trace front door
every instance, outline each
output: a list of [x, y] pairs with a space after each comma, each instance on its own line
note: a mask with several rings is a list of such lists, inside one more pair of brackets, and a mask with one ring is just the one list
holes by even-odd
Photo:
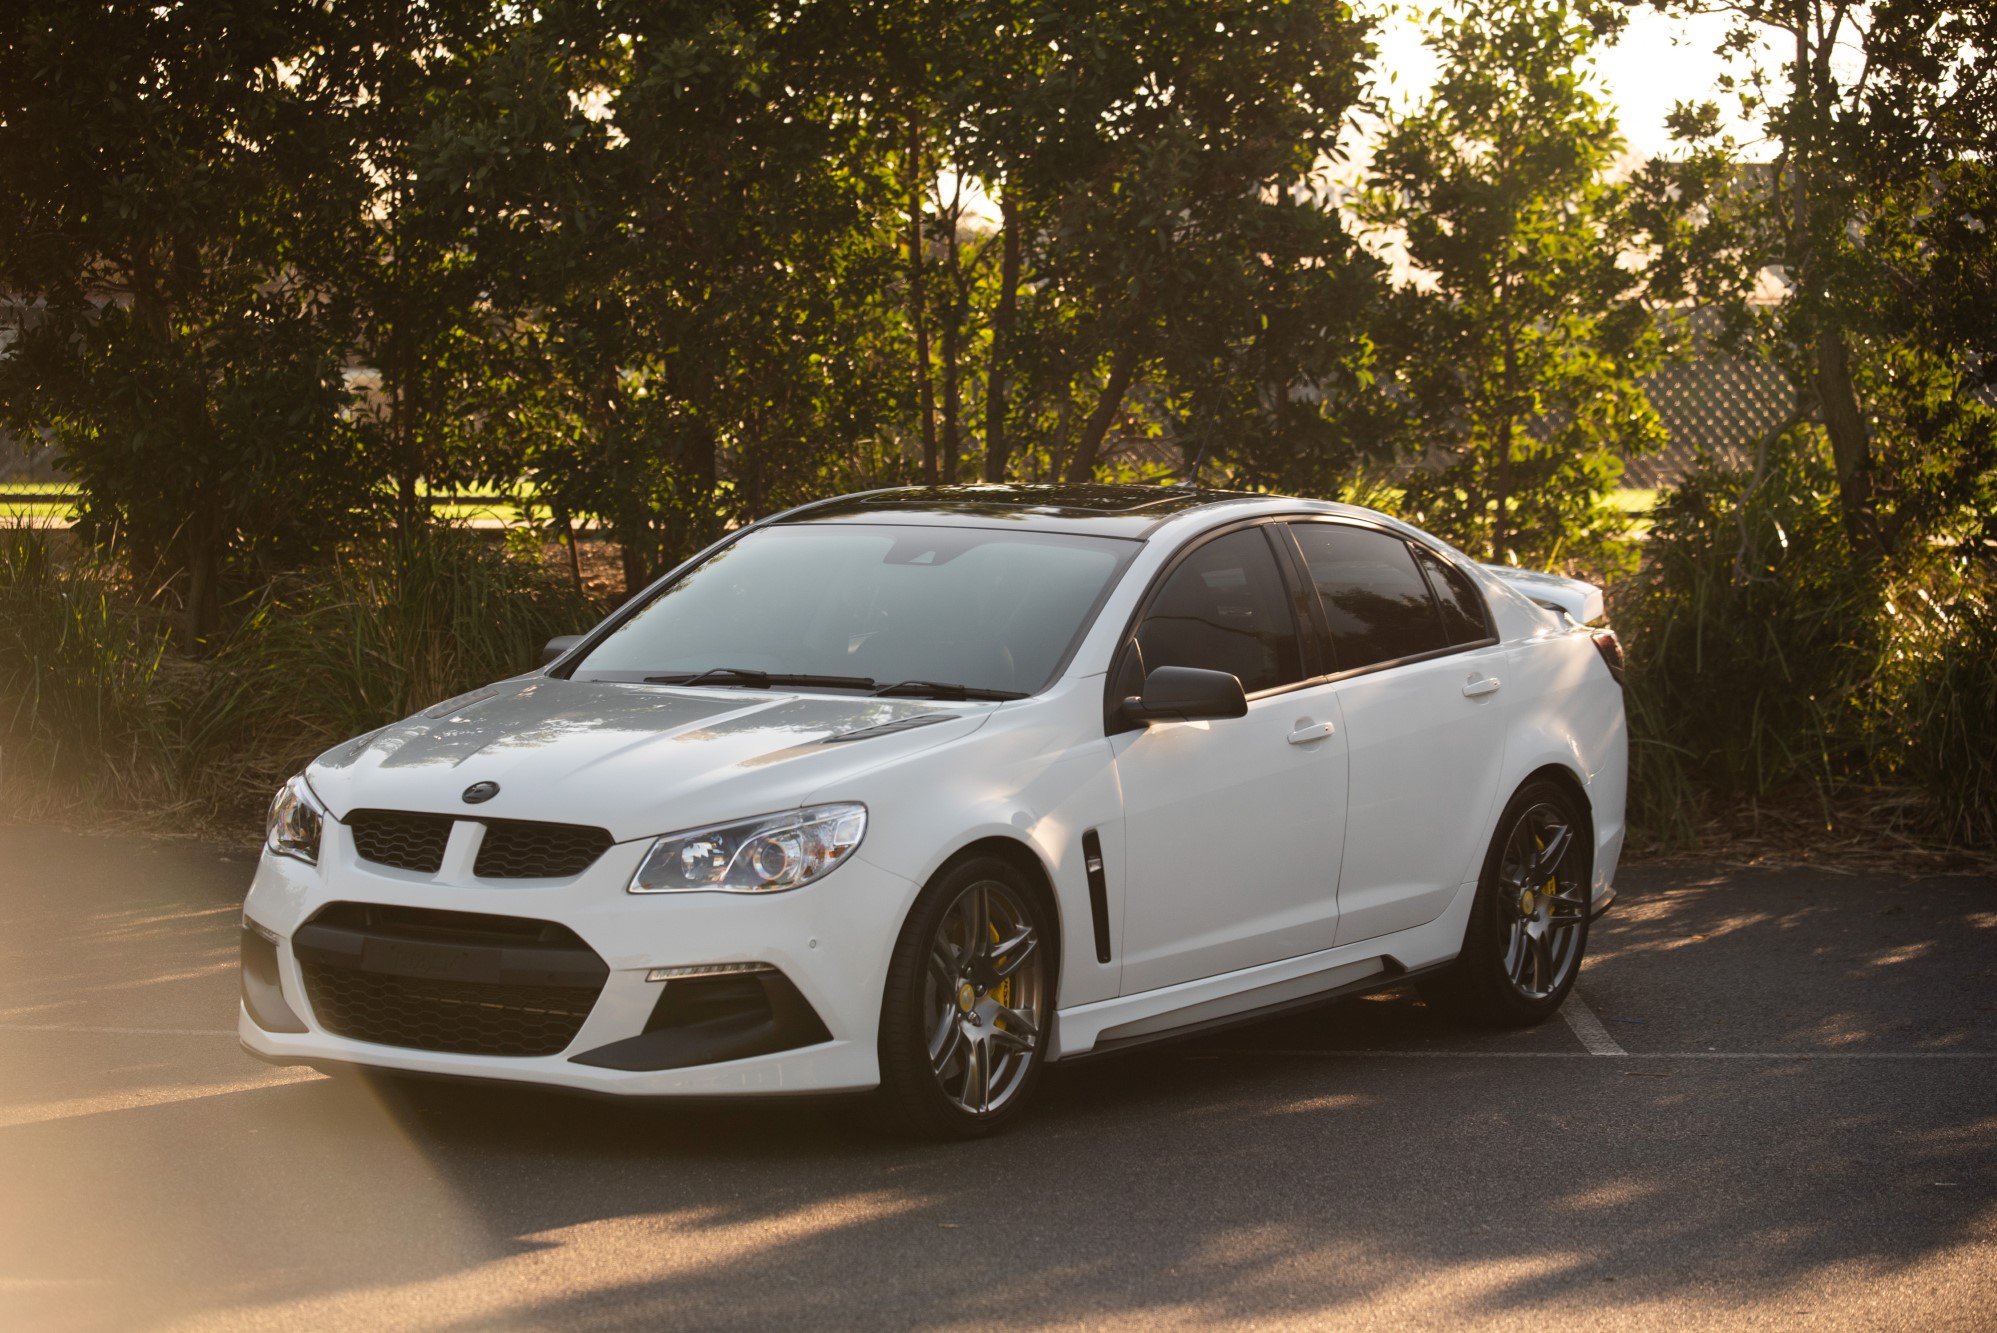
[[1131, 994], [1332, 947], [1337, 929], [1337, 888], [1346, 817], [1347, 749], [1334, 685], [1298, 686], [1318, 668], [1299, 629], [1298, 588], [1277, 565], [1281, 528], [1264, 525], [1230, 531], [1193, 549], [1165, 577], [1139, 621], [1134, 644], [1145, 669], [1177, 664], [1226, 671], [1239, 677], [1250, 698], [1246, 717], [1158, 724], [1111, 737], [1125, 808], [1126, 897], [1123, 930], [1123, 993]]

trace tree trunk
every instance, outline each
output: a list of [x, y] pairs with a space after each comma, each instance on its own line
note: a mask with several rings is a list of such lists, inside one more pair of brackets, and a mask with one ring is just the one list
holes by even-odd
[[1497, 436], [1497, 455], [1493, 487], [1495, 507], [1491, 545], [1491, 556], [1493, 563], [1504, 563], [1508, 524], [1507, 511], [1511, 486], [1511, 447], [1513, 422], [1508, 412], [1500, 421]]
[[579, 553], [571, 515], [564, 510], [559, 515], [558, 520], [561, 536], [567, 548], [568, 560], [574, 589], [579, 598], [584, 595], [584, 585], [580, 568]]
[[992, 484], [1004, 481], [1010, 450], [1005, 436], [1009, 391], [1006, 368], [1011, 354], [1021, 262], [1020, 218], [1009, 203], [1002, 205], [1000, 287], [992, 321], [992, 337], [987, 378], [984, 480]]
[[912, 328], [916, 351], [920, 428], [923, 452], [923, 480], [928, 485], [938, 485], [938, 454], [925, 288], [925, 245], [923, 233], [923, 208], [922, 161], [919, 127], [912, 116], [908, 133], [909, 177], [908, 196], [908, 240], [910, 271], [909, 285]]
[[963, 295], [958, 230], [962, 214], [954, 204], [948, 218], [949, 231], [945, 242], [948, 271], [952, 284], [951, 299], [942, 330], [942, 360], [943, 396], [940, 450], [940, 479], [944, 485], [956, 485], [960, 456], [961, 379], [960, 368], [962, 324], [966, 302]]
[[1066, 479], [1069, 483], [1086, 483], [1093, 479], [1101, 446], [1120, 409], [1138, 364], [1138, 354], [1134, 345], [1125, 345], [1115, 355], [1103, 394], [1084, 426], [1074, 454], [1069, 463]]
[[638, 543], [627, 537], [619, 542], [621, 564], [624, 578], [624, 595], [627, 600], [651, 581], [644, 555]]
[[1873, 515], [1870, 470], [1870, 444], [1858, 404], [1847, 345], [1838, 331], [1825, 329], [1817, 337], [1815, 385], [1822, 418], [1831, 446], [1839, 490], [1841, 514], [1848, 537], [1855, 546], [1876, 546], [1886, 555], [1886, 541]]
[[209, 531], [210, 523], [206, 518], [197, 518], [188, 524], [183, 541], [188, 582], [184, 619], [189, 652], [199, 652], [218, 627], [220, 619], [220, 547]]

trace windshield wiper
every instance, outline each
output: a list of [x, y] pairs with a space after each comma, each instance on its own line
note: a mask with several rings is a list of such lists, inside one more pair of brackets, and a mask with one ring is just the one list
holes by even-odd
[[1023, 692], [978, 688], [955, 683], [918, 680], [907, 680], [871, 689], [874, 696], [898, 695], [929, 698], [947, 701], [972, 700], [1015, 700], [1027, 697]]
[[871, 690], [876, 684], [873, 678], [791, 673], [775, 673], [736, 667], [717, 667], [702, 671], [646, 676], [645, 683], [672, 684], [684, 686], [715, 682], [747, 688], [766, 688], [776, 685], [814, 686], [860, 690]]

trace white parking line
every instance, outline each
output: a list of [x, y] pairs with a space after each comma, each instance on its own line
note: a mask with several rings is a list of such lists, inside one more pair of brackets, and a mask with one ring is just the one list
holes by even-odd
[[1561, 1015], [1589, 1054], [1597, 1056], [1627, 1056], [1626, 1052], [1582, 999], [1577, 988], [1569, 993], [1560, 1010]]

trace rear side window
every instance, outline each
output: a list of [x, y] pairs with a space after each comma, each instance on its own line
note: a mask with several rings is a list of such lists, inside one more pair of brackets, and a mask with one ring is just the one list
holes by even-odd
[[1344, 671], [1447, 647], [1441, 613], [1405, 541], [1379, 530], [1336, 523], [1292, 524], [1333, 636], [1337, 670]]
[[1171, 572], [1147, 610], [1136, 635], [1144, 667], [1183, 666], [1228, 672], [1239, 679], [1247, 693], [1293, 683], [1302, 677], [1299, 639], [1287, 594], [1268, 541], [1260, 529], [1251, 528], [1224, 535], [1197, 548]]
[[1489, 637], [1482, 599], [1466, 574], [1431, 551], [1417, 547], [1417, 559], [1428, 575], [1431, 586], [1439, 601], [1450, 645], [1476, 642]]

